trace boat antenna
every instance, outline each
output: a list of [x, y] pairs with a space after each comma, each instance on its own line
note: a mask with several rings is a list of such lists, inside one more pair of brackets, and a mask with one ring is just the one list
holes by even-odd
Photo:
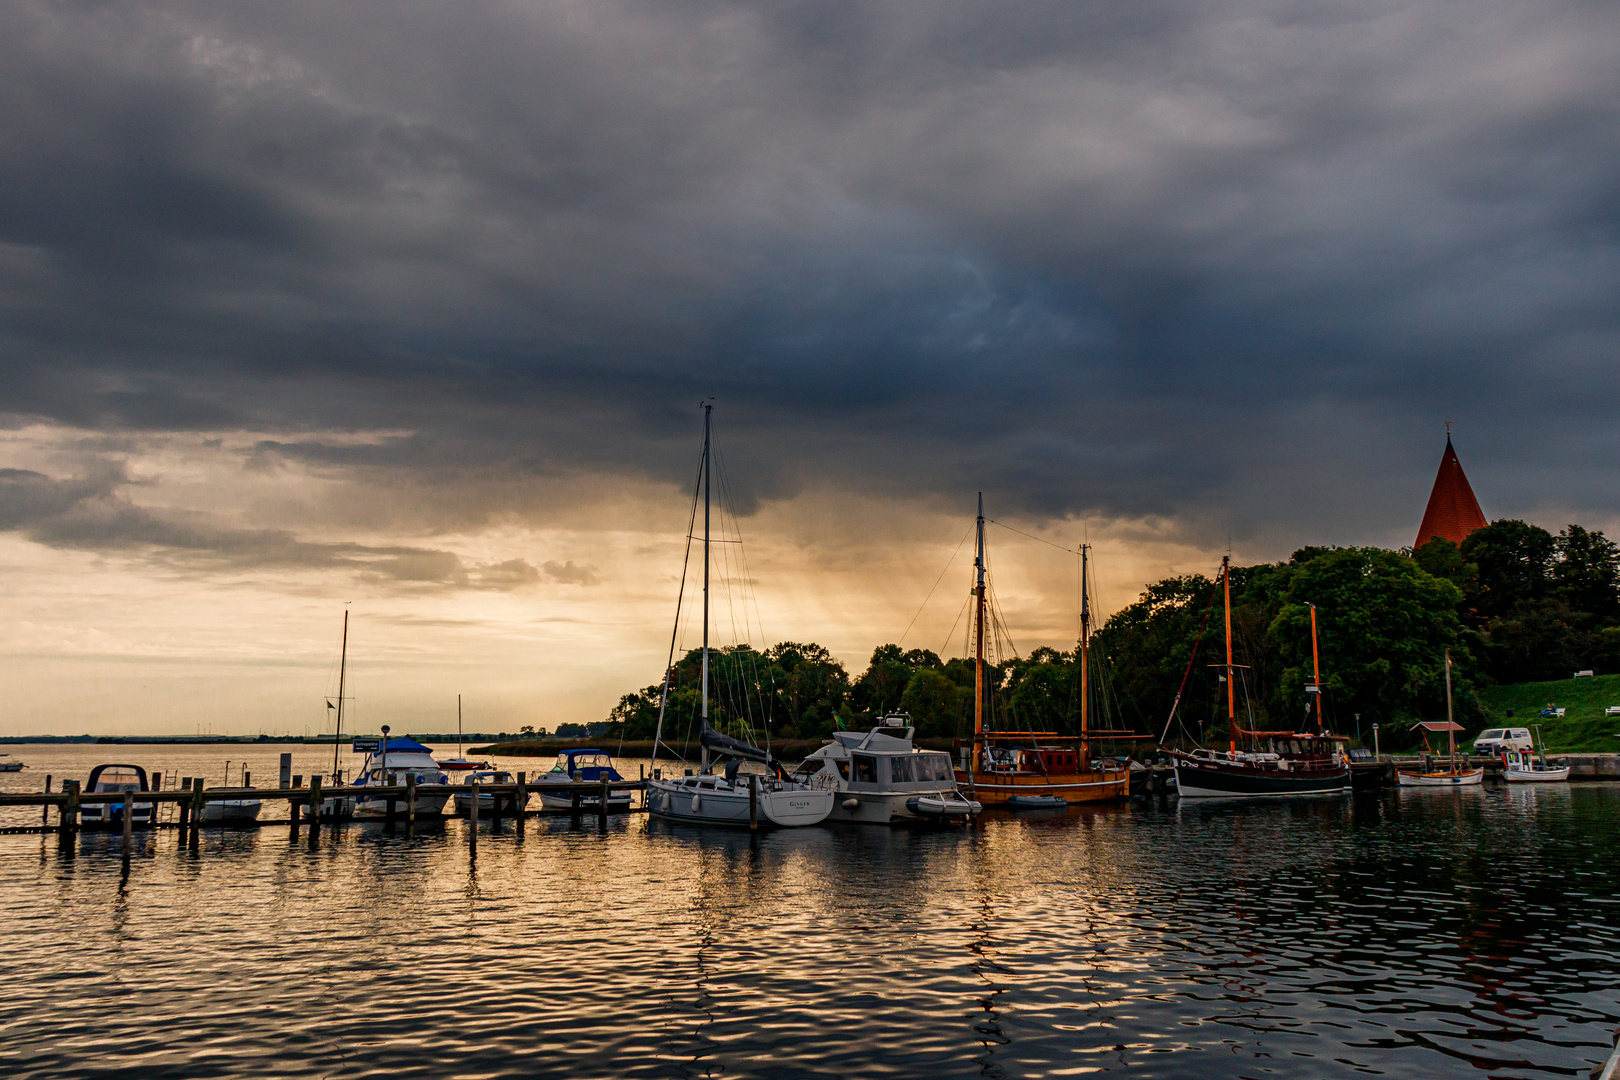
[[457, 745], [458, 749], [457, 754], [458, 759], [464, 759], [462, 747], [463, 741], [462, 730], [462, 695], [458, 693], [457, 697], [458, 707], [458, 732]]
[[1222, 573], [1224, 592], [1225, 641], [1226, 661], [1225, 665], [1228, 703], [1230, 751], [1236, 754], [1237, 731], [1238, 727], [1235, 715], [1235, 689], [1233, 679], [1233, 653], [1231, 625], [1230, 568], [1230, 555], [1223, 556]]
[[[985, 525], [982, 491], [978, 495], [978, 512], [976, 524], [976, 553], [974, 565], [975, 583], [973, 592], [975, 608], [975, 735], [973, 750], [975, 766], [979, 755], [984, 729], [984, 707], [985, 691], [984, 664], [985, 594]], [[970, 764], [970, 779], [974, 766]]]
[[[708, 731], [710, 662], [709, 641], [710, 595], [710, 529], [711, 507], [711, 424], [712, 404], [705, 402], [704, 407], [703, 486], [704, 490], [703, 599], [703, 617], [701, 667], [701, 732]], [[700, 773], [707, 771], [709, 763], [707, 746], [700, 737], [701, 756]]]
[[336, 784], [338, 777], [338, 758], [342, 724], [346, 668], [346, 647], [349, 612], [346, 606], [344, 614], [344, 619], [340, 657], [340, 680], [334, 741], [333, 780]]

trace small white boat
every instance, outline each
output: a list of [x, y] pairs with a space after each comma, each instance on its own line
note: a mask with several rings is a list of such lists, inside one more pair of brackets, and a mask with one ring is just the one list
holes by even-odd
[[[150, 791], [147, 774], [141, 766], [114, 764], [102, 764], [93, 769], [82, 791], [86, 793], [107, 792], [137, 793]], [[80, 825], [86, 829], [120, 827], [124, 811], [124, 802], [86, 803], [80, 806]], [[144, 827], [152, 822], [152, 803], [135, 801], [131, 807], [131, 825]]]
[[261, 800], [252, 796], [250, 788], [231, 788], [227, 789], [210, 789], [215, 792], [233, 793], [233, 797], [218, 799], [209, 798], [204, 804], [199, 820], [201, 824], [243, 824], [256, 821], [262, 808]]
[[[543, 810], [571, 810], [573, 803], [573, 794], [566, 786], [578, 782], [599, 784], [604, 777], [611, 783], [625, 780], [613, 765], [611, 757], [606, 751], [587, 748], [560, 752], [551, 770], [537, 778], [536, 787]], [[630, 810], [632, 793], [630, 789], [609, 788], [607, 809], [609, 813], [624, 813]], [[600, 792], [581, 792], [579, 804], [581, 811], [599, 812]]]
[[1398, 787], [1449, 787], [1472, 786], [1482, 784], [1484, 775], [1484, 768], [1462, 769], [1423, 773], [1415, 773], [1401, 772], [1397, 774]]
[[[484, 770], [474, 772], [465, 777], [464, 784], [468, 789], [465, 793], [458, 791], [454, 796], [454, 814], [465, 817], [470, 815], [473, 797], [478, 798], [478, 812], [481, 819], [494, 816], [497, 798], [493, 792], [478, 790], [484, 784], [512, 784], [516, 782], [512, 773], [504, 771]], [[515, 816], [519, 811], [515, 792], [504, 792], [499, 795], [501, 816]]]
[[1424, 739], [1427, 747], [1427, 733], [1445, 731], [1448, 736], [1448, 765], [1446, 769], [1423, 772], [1397, 772], [1397, 785], [1401, 787], [1426, 788], [1448, 788], [1479, 785], [1483, 783], [1484, 768], [1471, 769], [1457, 765], [1455, 734], [1464, 729], [1452, 719], [1451, 662], [1447, 648], [1444, 657], [1448, 718], [1445, 722], [1422, 722], [1417, 726], [1425, 732]]
[[23, 763], [19, 760], [14, 759], [7, 755], [0, 755], [0, 773], [18, 772], [24, 768]]
[[887, 824], [920, 820], [951, 820], [971, 817], [983, 810], [980, 803], [961, 795], [949, 754], [915, 749], [909, 715], [884, 716], [870, 732], [834, 731], [832, 741], [805, 758], [792, 774], [795, 780], [811, 787], [831, 789], [836, 795], [829, 821]]
[[1547, 761], [1544, 741], [1540, 739], [1540, 730], [1538, 726], [1535, 731], [1539, 745], [1536, 751], [1517, 749], [1503, 751], [1504, 777], [1509, 783], [1555, 783], [1568, 782], [1571, 770], [1568, 764], [1552, 765]]

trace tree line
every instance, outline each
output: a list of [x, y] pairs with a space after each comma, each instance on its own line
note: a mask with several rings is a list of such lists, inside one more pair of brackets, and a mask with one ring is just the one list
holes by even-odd
[[[1459, 721], [1472, 728], [1485, 722], [1478, 692], [1487, 683], [1566, 678], [1576, 669], [1620, 670], [1620, 549], [1602, 534], [1572, 524], [1556, 535], [1522, 521], [1500, 520], [1474, 532], [1461, 546], [1436, 538], [1413, 552], [1367, 547], [1305, 547], [1283, 562], [1231, 568], [1234, 693], [1244, 726], [1268, 729], [1314, 726], [1306, 687], [1312, 677], [1310, 605], [1316, 605], [1324, 708], [1333, 731], [1366, 735], [1377, 722], [1396, 747], [1417, 720], [1445, 716], [1444, 650], [1451, 651], [1453, 696]], [[710, 723], [739, 737], [818, 738], [837, 728], [861, 728], [892, 712], [908, 712], [922, 737], [959, 737], [972, 730], [974, 662], [887, 643], [875, 648], [863, 673], [853, 678], [827, 649], [815, 643], [783, 642], [760, 651], [747, 644], [711, 651]], [[1115, 613], [1092, 637], [1088, 694], [1091, 726], [1159, 735], [1179, 689], [1186, 683], [1172, 738], [1209, 740], [1225, 730], [1225, 625], [1215, 576], [1191, 575], [1151, 583], [1136, 602]], [[1044, 649], [986, 667], [990, 723], [998, 729], [1078, 733], [1080, 708], [1079, 650]], [[694, 731], [701, 693], [701, 650], [691, 650], [668, 672], [667, 736]], [[657, 683], [624, 696], [608, 716], [614, 732], [631, 739], [653, 736], [662, 687]]]

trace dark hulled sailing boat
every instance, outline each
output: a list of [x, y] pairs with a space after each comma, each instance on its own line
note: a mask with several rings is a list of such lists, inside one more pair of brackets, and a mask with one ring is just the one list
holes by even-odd
[[[1226, 648], [1225, 679], [1230, 738], [1228, 751], [1200, 748], [1190, 753], [1167, 749], [1174, 765], [1180, 798], [1233, 798], [1336, 794], [1350, 791], [1351, 771], [1339, 739], [1328, 735], [1322, 723], [1319, 667], [1315, 672], [1316, 711], [1319, 730], [1315, 733], [1246, 730], [1237, 722], [1231, 628], [1230, 557], [1222, 561]], [[1312, 608], [1313, 668], [1316, 664], [1315, 612]]]

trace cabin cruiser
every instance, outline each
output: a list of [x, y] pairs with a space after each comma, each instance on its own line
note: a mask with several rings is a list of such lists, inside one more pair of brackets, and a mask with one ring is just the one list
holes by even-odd
[[203, 805], [199, 820], [203, 824], [244, 824], [256, 821], [262, 808], [261, 800], [253, 796], [254, 788], [226, 788], [222, 789], [209, 789], [210, 794], [225, 794], [225, 798], [209, 798]]
[[[375, 740], [375, 749], [365, 751], [367, 756], [353, 785], [358, 788], [390, 786], [403, 787], [410, 776], [414, 776], [418, 785], [446, 785], [450, 780], [434, 760], [428, 747], [408, 737], [388, 738], [385, 726], [383, 739]], [[389, 796], [360, 794], [349, 798], [323, 800], [322, 816], [332, 815], [374, 819], [387, 817]], [[419, 816], [440, 816], [449, 798], [447, 794], [417, 794], [415, 798], [415, 815]], [[392, 795], [398, 812], [405, 811], [403, 795]]]
[[[463, 782], [466, 791], [457, 791], [454, 796], [454, 813], [458, 816], [470, 816], [473, 798], [478, 798], [478, 813], [481, 818], [495, 815], [497, 797], [495, 793], [481, 790], [482, 786], [491, 784], [508, 785], [516, 784], [512, 772], [485, 769], [469, 773]], [[527, 798], [524, 799], [525, 807], [518, 807], [516, 793], [514, 792], [500, 792], [498, 796], [501, 816], [514, 816], [519, 812], [526, 809]]]
[[[147, 774], [141, 766], [117, 764], [105, 764], [94, 767], [82, 791], [87, 794], [94, 793], [123, 792], [127, 793], [146, 792], [150, 790]], [[80, 823], [83, 828], [118, 827], [122, 821], [125, 805], [122, 801], [106, 803], [83, 803], [80, 809]], [[152, 821], [153, 804], [136, 801], [131, 808], [131, 824], [137, 826], [149, 826]]]
[[913, 746], [914, 729], [905, 715], [884, 717], [870, 732], [837, 731], [832, 741], [811, 754], [793, 772], [794, 779], [811, 786], [831, 788], [835, 793], [835, 803], [828, 820], [884, 824], [921, 820], [966, 819], [981, 812], [981, 804], [960, 794], [948, 753], [917, 750]]
[[[551, 770], [537, 779], [542, 808], [549, 810], [568, 810], [573, 808], [573, 795], [566, 785], [580, 782], [599, 784], [604, 777], [610, 782], [626, 780], [615, 770], [609, 753], [599, 749], [586, 748], [560, 752]], [[609, 788], [607, 810], [611, 813], [628, 812], [631, 804], [631, 790]], [[580, 810], [600, 811], [600, 793], [581, 792], [579, 802]], [[546, 791], [548, 786], [559, 790]]]

